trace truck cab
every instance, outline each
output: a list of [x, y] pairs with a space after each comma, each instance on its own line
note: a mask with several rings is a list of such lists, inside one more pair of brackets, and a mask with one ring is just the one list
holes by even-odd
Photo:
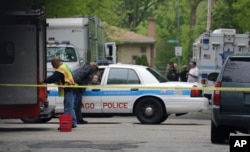
[[61, 60], [63, 63], [67, 64], [72, 71], [73, 73], [78, 69], [84, 64], [84, 61], [82, 57], [80, 57], [78, 50], [74, 45], [70, 44], [70, 41], [62, 41], [61, 43], [54, 41], [48, 41], [47, 44], [47, 76], [50, 76], [54, 71], [54, 70], [51, 64], [51, 59], [52, 61], [53, 57], [58, 56]]

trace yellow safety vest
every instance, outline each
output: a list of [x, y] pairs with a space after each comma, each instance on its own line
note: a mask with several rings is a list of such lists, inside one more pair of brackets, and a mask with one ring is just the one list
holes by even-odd
[[[75, 84], [72, 73], [69, 67], [65, 64], [62, 64], [55, 70], [63, 74], [64, 75], [64, 79], [65, 83], [69, 85], [73, 85]], [[63, 87], [59, 87], [58, 89], [59, 93], [59, 96], [64, 96], [64, 89]], [[59, 85], [63, 85], [62, 82], [58, 82]]]

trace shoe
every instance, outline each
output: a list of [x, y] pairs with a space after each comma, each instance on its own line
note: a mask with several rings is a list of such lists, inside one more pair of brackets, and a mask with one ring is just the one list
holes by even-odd
[[79, 124], [87, 124], [89, 122], [85, 120], [81, 120], [81, 121], [76, 122]]

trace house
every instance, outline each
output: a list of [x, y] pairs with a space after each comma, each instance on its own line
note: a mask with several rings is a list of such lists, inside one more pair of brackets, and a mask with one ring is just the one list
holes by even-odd
[[135, 64], [136, 58], [139, 57], [144, 54], [146, 56], [150, 67], [154, 67], [155, 59], [155, 46], [156, 40], [154, 39], [155, 31], [155, 27], [154, 18], [150, 17], [148, 20], [148, 36], [147, 36], [130, 31], [113, 26], [109, 25], [104, 26], [107, 36], [108, 39], [112, 41], [116, 42], [117, 48], [117, 62], [123, 63], [126, 64]]

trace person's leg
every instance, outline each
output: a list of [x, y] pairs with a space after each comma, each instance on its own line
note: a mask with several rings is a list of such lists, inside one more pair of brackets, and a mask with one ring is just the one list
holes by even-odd
[[75, 91], [74, 93], [73, 89], [68, 89], [70, 90], [65, 91], [65, 102], [64, 113], [67, 114], [71, 114], [72, 116], [72, 126], [75, 127], [77, 126], [77, 123], [76, 116], [74, 108], [75, 98]]
[[82, 92], [80, 90], [76, 90], [75, 107], [74, 105], [74, 107], [76, 115], [77, 121], [77, 122], [81, 122], [83, 119], [81, 110], [82, 106]]
[[82, 104], [83, 106], [82, 101], [82, 97], [83, 93], [85, 90], [86, 89], [82, 89], [80, 90], [79, 90], [78, 94], [76, 98], [77, 98], [76, 103], [77, 101], [76, 105], [77, 104], [75, 107], [75, 111], [77, 116], [77, 123], [80, 124], [86, 124], [89, 122], [83, 119], [82, 110], [81, 112], [82, 108]]

